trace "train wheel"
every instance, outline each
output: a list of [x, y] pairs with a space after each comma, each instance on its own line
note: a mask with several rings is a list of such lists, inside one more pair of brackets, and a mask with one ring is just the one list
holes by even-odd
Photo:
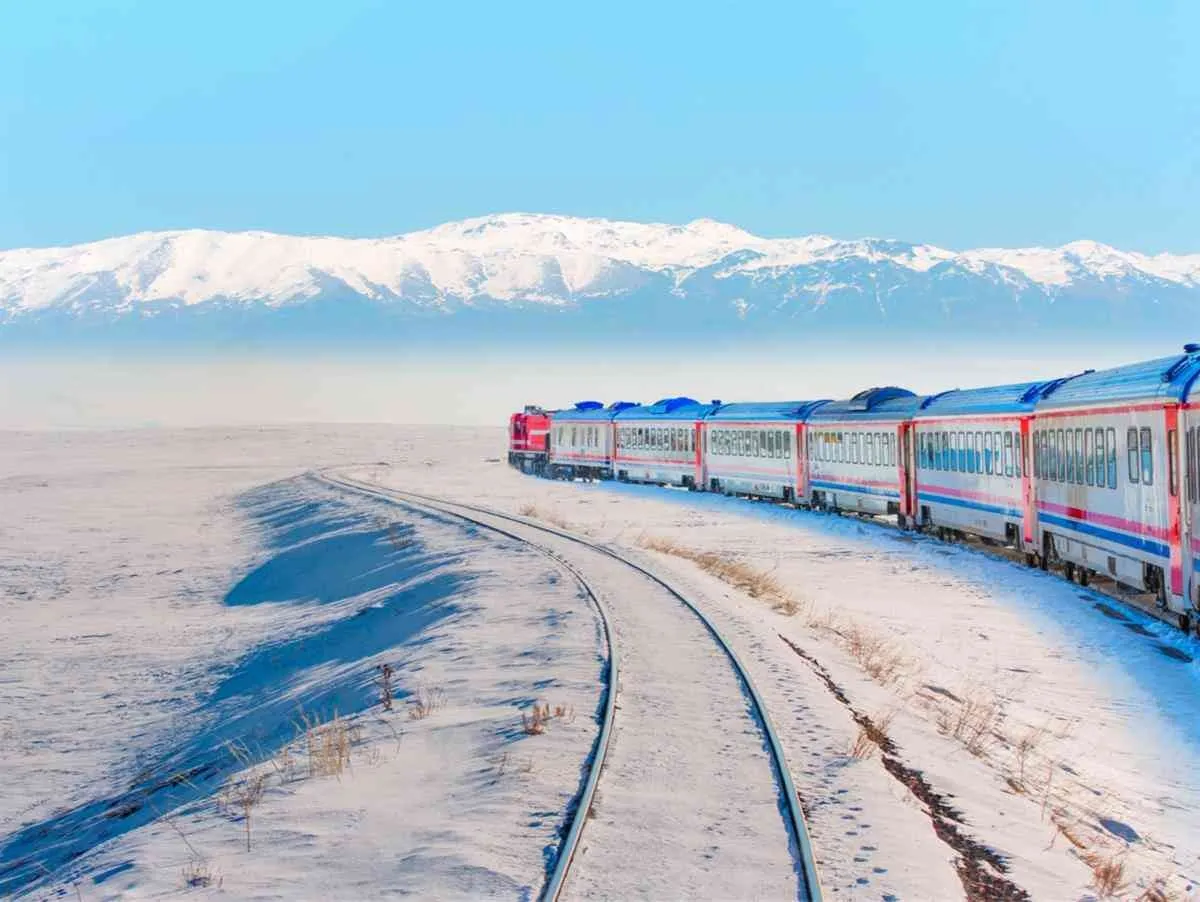
[[1074, 582], [1076, 569], [1074, 562], [1066, 562], [1063, 567], [1064, 577], [1070, 582]]
[[1080, 568], [1078, 574], [1078, 579], [1079, 585], [1085, 587], [1089, 585], [1090, 577], [1090, 572], [1084, 568]]
[[1188, 614], [1178, 614], [1178, 619], [1179, 627], [1185, 634], [1191, 632], [1191, 621]]
[[1036, 561], [1037, 557], [1035, 553], [1031, 552], [1025, 552], [1025, 562], [1027, 567], [1031, 568], [1035, 568], [1037, 565]]

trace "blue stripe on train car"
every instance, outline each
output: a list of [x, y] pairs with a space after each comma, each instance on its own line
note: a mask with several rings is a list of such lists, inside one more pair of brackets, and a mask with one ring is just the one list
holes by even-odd
[[918, 491], [918, 503], [927, 501], [933, 503], [980, 510], [991, 513], [1016, 517], [1022, 517], [1021, 510], [986, 504], [979, 502], [949, 497], [923, 491]]
[[1140, 536], [1131, 536], [1105, 528], [1045, 513], [1039, 512], [1039, 521], [1129, 547], [1161, 557], [1169, 557], [1169, 549], [1166, 544]]
[[811, 485], [817, 487], [850, 492], [895, 498], [899, 498], [899, 491], [866, 486], [847, 484], [823, 480], [812, 480]]

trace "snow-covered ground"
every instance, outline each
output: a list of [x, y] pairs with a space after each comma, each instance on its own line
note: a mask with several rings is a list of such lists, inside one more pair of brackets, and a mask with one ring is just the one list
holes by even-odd
[[[240, 898], [358, 898], [384, 896], [536, 896], [594, 736], [604, 651], [594, 613], [564, 570], [528, 550], [460, 524], [332, 491], [301, 474], [331, 464], [359, 477], [515, 512], [527, 507], [638, 555], [702, 603], [746, 661], [780, 731], [808, 817], [827, 896], [834, 898], [961, 899], [965, 883], [986, 879], [1041, 900], [1096, 897], [1094, 869], [1110, 859], [1124, 865], [1124, 896], [1136, 898], [1160, 879], [1174, 899], [1195, 898], [1200, 855], [1200, 645], [1080, 588], [984, 555], [846, 519], [657, 488], [550, 482], [519, 475], [504, 465], [502, 429], [296, 427], [273, 429], [0, 434], [0, 858], [0, 895], [22, 889], [90, 898], [171, 896], [185, 889]], [[715, 550], [772, 575], [797, 604], [790, 614], [723, 582], [679, 554]], [[334, 711], [354, 718], [312, 736], [347, 742], [349, 765], [323, 776], [330, 757], [296, 738], [301, 717], [331, 719]], [[520, 712], [538, 698], [569, 711], [540, 736], [522, 733]], [[381, 710], [378, 664], [394, 667], [395, 708]], [[887, 739], [851, 754], [864, 722]], [[238, 801], [250, 799], [250, 851]], [[651, 540], [675, 542], [675, 553], [648, 550]]]

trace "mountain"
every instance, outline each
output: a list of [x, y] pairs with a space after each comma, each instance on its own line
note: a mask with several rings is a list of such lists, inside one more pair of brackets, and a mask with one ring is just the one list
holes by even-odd
[[1146, 256], [1083, 240], [1055, 248], [951, 250], [881, 239], [839, 240], [824, 236], [766, 239], [710, 219], [677, 226], [527, 214], [506, 214], [472, 219], [389, 238], [355, 239], [191, 230], [137, 234], [74, 247], [0, 251], [0, 342], [136, 339], [179, 341], [237, 338], [375, 339], [496, 334], [607, 337], [630, 334], [724, 335], [764, 331], [776, 336], [917, 334], [922, 332], [990, 336], [1021, 330], [1051, 336], [1138, 335], [1173, 338], [1200, 313], [1200, 254]]

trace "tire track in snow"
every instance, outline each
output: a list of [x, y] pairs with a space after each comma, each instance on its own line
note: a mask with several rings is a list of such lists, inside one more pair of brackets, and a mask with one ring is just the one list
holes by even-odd
[[[807, 832], [781, 746], [747, 672], [715, 627], [689, 600], [649, 570], [609, 548], [556, 529], [486, 509], [324, 475], [331, 484], [464, 517], [537, 546], [561, 561], [585, 569], [602, 597], [623, 655], [618, 682], [618, 711], [611, 751], [603, 760], [604, 785], [587, 804], [580, 804], [566, 842], [559, 856], [572, 868], [563, 895], [590, 898], [665, 897], [794, 897], [819, 900], [820, 889]], [[553, 899], [564, 886], [551, 878], [546, 896]], [[778, 840], [781, 825], [788, 838], [786, 854]]]

